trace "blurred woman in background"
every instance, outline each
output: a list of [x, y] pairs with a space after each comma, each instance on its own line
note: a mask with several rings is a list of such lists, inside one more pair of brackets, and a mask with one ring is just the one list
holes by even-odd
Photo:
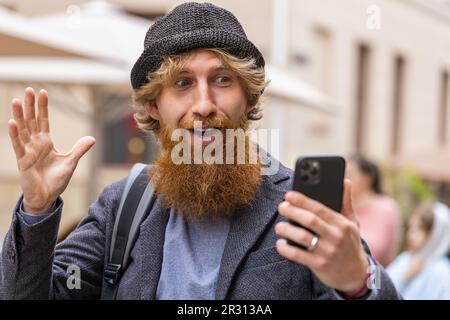
[[399, 255], [392, 263], [387, 270], [397, 289], [405, 299], [415, 299], [420, 300], [431, 299], [435, 300], [450, 299], [450, 260], [446, 255], [450, 248], [450, 211], [448, 207], [441, 203], [423, 205], [416, 209], [408, 220], [408, 226], [406, 234], [406, 239], [407, 251]]
[[383, 194], [380, 171], [377, 165], [361, 156], [352, 156], [347, 163], [346, 175], [352, 182], [352, 199], [354, 209], [360, 224], [360, 232], [362, 237], [368, 244], [374, 257], [385, 267], [395, 258], [399, 248], [399, 242], [401, 234], [401, 217], [395, 200]]

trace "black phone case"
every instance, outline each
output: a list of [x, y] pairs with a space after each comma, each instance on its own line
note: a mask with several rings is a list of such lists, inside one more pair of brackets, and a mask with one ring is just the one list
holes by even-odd
[[[337, 212], [341, 211], [343, 192], [343, 185], [345, 173], [345, 162], [344, 158], [337, 156], [330, 156], [328, 157], [303, 157], [298, 159], [296, 163], [295, 172], [292, 189], [301, 193], [323, 204], [333, 210]], [[302, 167], [306, 161], [317, 161], [320, 165], [320, 170], [318, 175], [319, 181], [315, 184], [310, 184], [304, 182], [300, 173]], [[295, 245], [303, 249], [307, 249], [302, 245], [288, 240], [289, 244]], [[302, 227], [313, 233], [312, 231], [294, 222], [290, 221], [294, 225]]]

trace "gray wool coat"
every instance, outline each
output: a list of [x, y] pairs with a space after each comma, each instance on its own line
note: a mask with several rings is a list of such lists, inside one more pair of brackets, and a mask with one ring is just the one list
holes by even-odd
[[[58, 228], [63, 206], [62, 199], [58, 198], [56, 210], [43, 220], [33, 225], [27, 224], [18, 212], [22, 199], [20, 198], [14, 210], [12, 223], [4, 241], [0, 264], [0, 298], [6, 299], [100, 299], [103, 285], [102, 277], [108, 256], [116, 211], [127, 179], [123, 179], [106, 187], [100, 195], [97, 201], [90, 206], [88, 215], [66, 239], [55, 247]], [[341, 298], [337, 292], [321, 283], [307, 267], [290, 261], [279, 255], [275, 247], [277, 236], [274, 231], [275, 223], [286, 219], [277, 213], [277, 206], [283, 199], [284, 194], [291, 188], [293, 171], [281, 165], [275, 175], [263, 176], [263, 181], [252, 204], [239, 210], [233, 216], [220, 267], [216, 295], [216, 299], [337, 299]], [[160, 200], [156, 199], [151, 211], [141, 225], [138, 237], [132, 252], [129, 266], [123, 275], [118, 291], [118, 299], [154, 299], [161, 270], [165, 229], [169, 215], [169, 210], [164, 209]], [[379, 289], [370, 291], [365, 298], [374, 299], [399, 299], [400, 297], [385, 271], [379, 266]], [[79, 289], [69, 289], [68, 280], [72, 271], [70, 265], [79, 266], [81, 273], [81, 285]]]

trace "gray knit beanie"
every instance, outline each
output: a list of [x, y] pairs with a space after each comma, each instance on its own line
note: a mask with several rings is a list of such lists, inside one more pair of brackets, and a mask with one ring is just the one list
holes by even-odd
[[190, 2], [179, 5], [169, 13], [159, 19], [149, 28], [144, 41], [144, 51], [134, 65], [131, 74], [131, 82], [134, 90], [138, 89], [148, 81], [147, 77], [150, 72], [154, 72], [160, 67], [164, 56], [181, 53], [198, 48], [219, 48], [239, 58], [254, 58], [257, 67], [264, 67], [265, 63], [263, 56], [253, 43], [249, 41], [240, 23], [232, 13], [224, 9], [209, 3], [200, 3]]

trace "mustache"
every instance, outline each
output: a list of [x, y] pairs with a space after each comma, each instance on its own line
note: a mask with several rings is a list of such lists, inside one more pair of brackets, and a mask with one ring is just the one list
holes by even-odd
[[189, 119], [181, 120], [179, 123], [179, 128], [191, 130], [195, 128], [195, 122], [201, 122], [202, 127], [214, 128], [221, 129], [236, 129], [241, 126], [239, 125], [241, 124], [233, 124], [233, 122], [229, 119], [224, 117], [220, 117], [214, 116], [213, 117], [209, 117], [205, 119]]

